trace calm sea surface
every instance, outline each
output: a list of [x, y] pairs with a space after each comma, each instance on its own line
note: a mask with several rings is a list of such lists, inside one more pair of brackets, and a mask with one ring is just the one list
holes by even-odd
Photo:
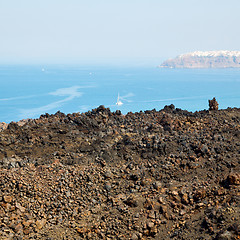
[[[54, 113], [59, 110], [65, 113], [80, 112], [84, 112], [102, 105], [109, 107], [113, 111], [120, 109], [124, 114], [130, 111], [134, 112], [142, 110], [161, 109], [166, 105], [173, 104], [177, 107], [191, 111], [208, 109], [208, 99], [215, 97], [219, 103], [219, 108], [236, 107], [240, 107], [240, 69], [171, 69], [149, 68], [122, 68], [63, 66], [0, 66], [0, 120], [5, 122], [16, 121], [25, 118], [36, 118], [45, 112]], [[118, 94], [123, 105], [119, 106], [116, 105]]]

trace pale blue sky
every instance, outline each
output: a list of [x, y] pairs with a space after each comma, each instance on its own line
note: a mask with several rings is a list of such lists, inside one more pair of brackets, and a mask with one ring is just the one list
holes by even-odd
[[240, 50], [240, 0], [109, 0], [0, 0], [0, 63], [65, 63], [88, 64], [140, 64], [154, 65], [159, 64], [166, 58], [174, 57], [179, 54], [197, 50]]

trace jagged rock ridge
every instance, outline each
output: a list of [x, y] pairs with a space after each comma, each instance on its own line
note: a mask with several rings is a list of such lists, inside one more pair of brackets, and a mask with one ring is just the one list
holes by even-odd
[[159, 67], [168, 68], [239, 68], [240, 66], [240, 51], [195, 51], [197, 52], [193, 52], [185, 54], [180, 55], [173, 59], [170, 59], [163, 62]]

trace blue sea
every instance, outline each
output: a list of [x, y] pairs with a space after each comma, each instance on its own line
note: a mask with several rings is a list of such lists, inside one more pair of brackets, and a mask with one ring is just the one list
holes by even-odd
[[[16, 66], [6, 66], [0, 66], [0, 122], [9, 122], [29, 118], [38, 118], [41, 114], [48, 113], [54, 113], [59, 110], [65, 113], [80, 112], [85, 112], [101, 105], [108, 107], [113, 111], [120, 110], [125, 114], [130, 111], [134, 112], [142, 110], [161, 109], [166, 105], [174, 104], [178, 108], [194, 111], [208, 109], [208, 99], [216, 98], [221, 109], [229, 107], [240, 107], [240, 69], [165, 69], [154, 67], [150, 68], [138, 67], [125, 67], [123, 68], [87, 66], [24, 66], [20, 65]], [[116, 105], [118, 95], [123, 104], [119, 106]]]

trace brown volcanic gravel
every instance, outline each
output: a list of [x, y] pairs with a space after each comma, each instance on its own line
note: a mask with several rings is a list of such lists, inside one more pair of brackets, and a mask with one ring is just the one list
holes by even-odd
[[124, 115], [119, 111], [113, 113], [103, 106], [83, 114], [65, 114], [58, 112], [53, 115], [46, 114], [35, 120], [23, 120], [18, 123], [1, 124], [0, 145], [0, 239], [132, 239], [212, 239], [221, 240], [240, 239], [240, 109], [235, 108], [215, 111], [203, 111], [192, 113], [178, 109], [171, 105], [160, 111], [154, 110]]

